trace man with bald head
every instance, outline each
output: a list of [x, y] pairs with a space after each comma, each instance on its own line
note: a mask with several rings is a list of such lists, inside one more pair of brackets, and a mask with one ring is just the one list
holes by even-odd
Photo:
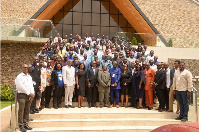
[[29, 119], [29, 115], [31, 102], [34, 98], [35, 94], [33, 84], [32, 78], [28, 73], [28, 66], [27, 64], [23, 64], [21, 70], [22, 72], [17, 76], [15, 80], [15, 84], [17, 89], [17, 99], [19, 104], [18, 117], [18, 122], [20, 130], [20, 131], [25, 132], [27, 130], [32, 130], [32, 128], [28, 126]]

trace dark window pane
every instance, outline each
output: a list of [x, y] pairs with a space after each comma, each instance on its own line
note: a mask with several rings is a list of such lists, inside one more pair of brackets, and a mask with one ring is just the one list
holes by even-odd
[[102, 35], [109, 36], [110, 39], [109, 32], [109, 27], [101, 27], [101, 37]]
[[83, 13], [83, 25], [91, 25], [91, 13]]
[[92, 12], [99, 13], [100, 13], [100, 2], [98, 1], [92, 1]]
[[110, 26], [118, 26], [118, 23], [117, 25], [118, 21], [118, 15], [111, 15], [110, 18]]
[[73, 38], [75, 38], [77, 34], [81, 35], [81, 25], [73, 25]]
[[104, 26], [109, 26], [109, 14], [101, 14], [101, 25]]
[[63, 36], [65, 35], [69, 35], [68, 36], [72, 33], [72, 25], [64, 25], [63, 33], [64, 31]]
[[118, 27], [110, 27], [110, 38], [114, 37], [118, 31]]
[[88, 34], [90, 34], [91, 26], [83, 26], [82, 29], [82, 37], [85, 37], [86, 32]]
[[82, 13], [74, 12], [73, 15], [73, 23], [76, 24], [81, 24], [81, 21]]
[[72, 12], [70, 12], [67, 14], [66, 15], [64, 18], [64, 24], [72, 24]]
[[91, 29], [92, 34], [93, 32], [93, 36], [97, 37], [96, 36], [96, 34], [100, 34], [100, 27], [98, 26], [92, 26]]
[[[79, 1], [73, 8], [73, 11], [78, 11], [78, 12], [82, 12], [82, 0]], [[72, 0], [70, 0], [71, 2]], [[74, 1], [75, 2], [75, 1]], [[75, 4], [75, 3], [74, 3]]]
[[62, 38], [62, 33], [63, 35], [62, 30], [62, 24], [57, 24], [55, 27], [55, 29], [58, 31], [56, 32], [61, 34], [60, 35]]
[[91, 0], [84, 0], [83, 5], [83, 12], [91, 12]]
[[100, 14], [94, 14], [93, 12], [92, 17], [92, 25], [100, 25]]

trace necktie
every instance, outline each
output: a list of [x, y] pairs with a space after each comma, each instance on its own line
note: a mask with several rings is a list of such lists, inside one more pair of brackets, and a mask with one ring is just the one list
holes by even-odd
[[104, 71], [104, 72], [106, 76], [106, 71]]

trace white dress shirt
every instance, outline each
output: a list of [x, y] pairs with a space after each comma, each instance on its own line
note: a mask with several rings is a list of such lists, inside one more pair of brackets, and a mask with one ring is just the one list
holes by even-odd
[[29, 74], [25, 75], [23, 72], [21, 73], [16, 77], [15, 82], [16, 87], [18, 91], [18, 93], [24, 93], [28, 95], [31, 93], [35, 94], [34, 93], [34, 90], [32, 78]]
[[68, 66], [65, 66], [62, 68], [62, 72], [64, 84], [67, 84], [67, 86], [74, 86], [75, 84], [75, 68], [71, 66], [71, 67], [67, 65]]
[[168, 69], [170, 68], [166, 69], [166, 87], [169, 88], [170, 88], [170, 69]]

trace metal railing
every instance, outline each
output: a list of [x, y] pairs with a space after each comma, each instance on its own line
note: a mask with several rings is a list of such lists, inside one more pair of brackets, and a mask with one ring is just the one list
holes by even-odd
[[198, 105], [199, 105], [198, 101], [199, 97], [198, 94], [198, 90], [197, 89], [193, 87], [193, 93], [192, 94], [194, 95], [195, 103], [195, 110], [196, 118], [196, 122], [198, 122], [199, 113], [197, 112], [199, 112], [198, 109]]

